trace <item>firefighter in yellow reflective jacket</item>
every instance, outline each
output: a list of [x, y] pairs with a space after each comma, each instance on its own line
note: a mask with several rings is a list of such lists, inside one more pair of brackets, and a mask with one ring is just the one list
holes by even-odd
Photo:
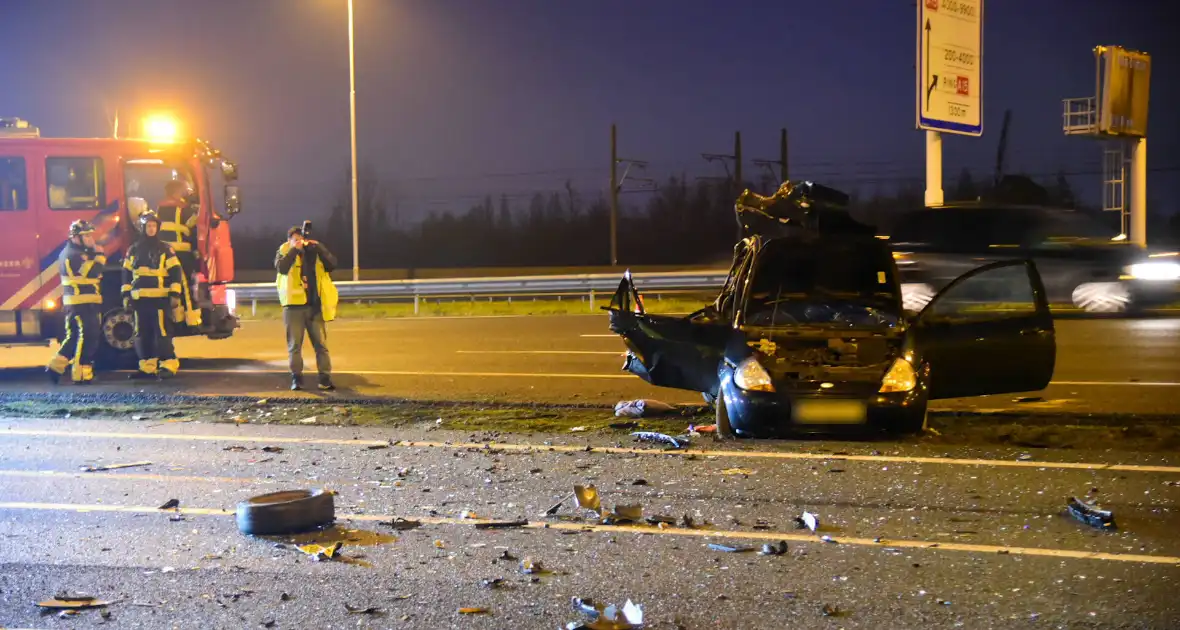
[[138, 370], [131, 378], [157, 377], [166, 379], [176, 374], [179, 368], [172, 341], [174, 315], [179, 309], [183, 289], [181, 265], [171, 247], [159, 239], [160, 218], [154, 212], [148, 211], [140, 216], [141, 236], [129, 249], [124, 259], [122, 292], [125, 308], [133, 311], [135, 320], [135, 349], [139, 359]]
[[67, 368], [71, 368], [71, 379], [77, 384], [90, 383], [94, 377], [93, 363], [99, 341], [102, 319], [102, 298], [100, 288], [102, 275], [106, 262], [105, 256], [95, 248], [94, 227], [89, 221], [79, 220], [73, 222], [69, 229], [69, 239], [59, 257], [59, 267], [63, 292], [62, 302], [65, 321], [65, 335], [63, 343], [46, 368], [53, 383], [59, 382]]
[[178, 180], [170, 180], [165, 185], [165, 199], [160, 202], [157, 214], [160, 218], [159, 239], [171, 247], [181, 264], [182, 272], [182, 304], [184, 308], [184, 322], [193, 327], [201, 325], [201, 313], [194, 305], [196, 300], [191, 291], [193, 275], [197, 270], [199, 250], [197, 244], [198, 207], [188, 200], [189, 188], [186, 182]]

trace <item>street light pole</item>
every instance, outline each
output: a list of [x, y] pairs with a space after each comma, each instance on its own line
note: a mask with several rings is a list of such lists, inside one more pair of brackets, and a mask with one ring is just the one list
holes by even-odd
[[351, 170], [352, 238], [352, 248], [353, 268], [352, 277], [353, 281], [359, 281], [359, 267], [358, 190], [357, 157], [356, 108], [355, 73], [354, 28], [354, 19], [353, 0], [348, 0], [348, 30], [349, 52], [350, 88], [350, 124], [351, 146]]

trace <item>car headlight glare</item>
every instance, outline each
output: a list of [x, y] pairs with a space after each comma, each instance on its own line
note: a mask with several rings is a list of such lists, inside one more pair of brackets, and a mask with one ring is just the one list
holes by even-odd
[[916, 373], [911, 363], [903, 357], [899, 357], [893, 363], [883, 378], [879, 393], [909, 392], [917, 386], [917, 380]]
[[742, 361], [736, 368], [734, 374], [734, 383], [743, 390], [751, 391], [774, 392], [774, 387], [770, 376], [755, 356]]
[[1129, 275], [1133, 278], [1139, 280], [1176, 280], [1180, 279], [1180, 263], [1170, 262], [1148, 262], [1131, 265], [1128, 269]]

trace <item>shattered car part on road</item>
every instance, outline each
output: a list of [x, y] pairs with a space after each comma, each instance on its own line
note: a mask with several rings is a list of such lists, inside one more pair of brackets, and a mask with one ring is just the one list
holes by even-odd
[[265, 494], [237, 503], [236, 518], [239, 529], [243, 533], [251, 535], [264, 535], [298, 533], [329, 526], [335, 521], [334, 502], [334, 493], [322, 490], [293, 490]]
[[973, 269], [946, 286], [915, 317], [904, 312], [897, 266], [888, 243], [874, 236], [874, 230], [853, 220], [842, 208], [846, 195], [811, 182], [786, 182], [774, 196], [764, 197], [745, 191], [734, 206], [746, 236], [734, 248], [733, 264], [714, 303], [685, 317], [648, 314], [630, 272], [625, 273], [608, 307], [611, 331], [621, 337], [628, 349], [623, 368], [655, 386], [697, 391], [715, 406], [717, 435], [772, 436], [781, 434], [876, 430], [913, 433], [924, 430], [929, 400], [1044, 390], [1051, 379], [1056, 359], [1055, 331], [1039, 272], [1031, 260], [1006, 260]]
[[1111, 530], [1117, 529], [1112, 511], [1099, 509], [1095, 504], [1084, 501], [1077, 497], [1070, 497], [1067, 502], [1067, 511], [1071, 516], [1080, 521], [1098, 529]]

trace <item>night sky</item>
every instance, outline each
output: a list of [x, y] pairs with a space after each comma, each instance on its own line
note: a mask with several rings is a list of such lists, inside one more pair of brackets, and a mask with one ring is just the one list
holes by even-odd
[[[915, 4], [907, 0], [790, 1], [786, 0], [356, 0], [359, 153], [381, 180], [402, 221], [413, 221], [430, 211], [463, 210], [488, 194], [508, 193], [522, 207], [534, 190], [559, 190], [566, 180], [590, 195], [607, 188], [610, 123], [619, 124], [620, 155], [649, 160], [651, 175], [723, 175], [722, 167], [705, 163], [700, 153], [730, 153], [735, 129], [742, 131], [746, 158], [777, 158], [778, 129], [789, 128], [792, 175], [861, 182], [870, 195], [875, 182], [923, 174], [923, 135], [914, 129]], [[245, 212], [236, 220], [248, 226], [285, 225], [304, 217], [322, 218], [343, 187], [349, 152], [347, 25], [345, 0], [1, 0], [0, 5], [0, 84], [0, 116], [26, 117], [50, 136], [107, 136], [115, 110], [126, 125], [151, 110], [173, 110], [193, 133], [207, 138], [241, 164]], [[1099, 203], [1099, 171], [1101, 154], [1097, 142], [1062, 136], [1061, 99], [1094, 94], [1093, 45], [1114, 43], [1153, 55], [1149, 150], [1149, 210], [1180, 212], [1180, 92], [1175, 81], [1180, 57], [1167, 2], [1150, 0], [987, 0], [984, 9], [984, 136], [946, 138], [944, 187], [952, 188], [961, 167], [989, 177], [1005, 108], [1013, 109], [1008, 170], [1042, 174], [1069, 171], [1084, 202]]]

